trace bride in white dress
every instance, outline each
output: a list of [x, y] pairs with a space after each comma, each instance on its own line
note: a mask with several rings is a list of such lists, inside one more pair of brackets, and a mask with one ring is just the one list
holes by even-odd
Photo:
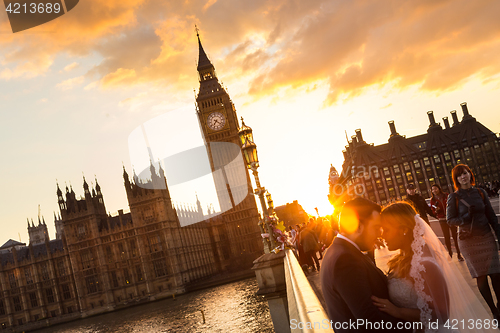
[[[383, 235], [389, 251], [398, 251], [387, 263], [388, 271], [388, 286], [390, 300], [373, 297], [374, 303], [381, 311], [386, 312], [395, 317], [411, 322], [420, 322], [424, 325], [419, 332], [498, 332], [499, 323], [490, 316], [456, 267], [448, 261], [448, 256], [447, 252], [428, 224], [423, 221], [415, 212], [411, 205], [400, 201], [387, 207], [381, 213]], [[377, 256], [377, 265], [380, 265], [383, 258]]]

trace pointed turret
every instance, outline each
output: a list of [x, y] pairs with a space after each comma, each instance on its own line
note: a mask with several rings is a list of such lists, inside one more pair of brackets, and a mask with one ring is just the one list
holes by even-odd
[[128, 191], [131, 190], [131, 185], [128, 173], [127, 172], [124, 165], [123, 166], [123, 173], [124, 185], [127, 193], [128, 195]]
[[208, 58], [202, 46], [199, 34], [199, 30], [195, 25], [198, 40], [199, 48], [199, 56], [198, 63], [197, 67], [198, 71], [205, 69], [211, 68], [214, 69], [213, 65]]
[[64, 207], [66, 211], [70, 213], [72, 212], [76, 212], [76, 204], [77, 206], [76, 200], [76, 196], [72, 188], [71, 183], [69, 189], [67, 185], [66, 186], [66, 195], [65, 193], [66, 198]]
[[38, 220], [38, 224], [36, 227], [34, 223], [33, 224], [33, 219], [31, 219], [31, 226], [29, 219], [27, 220], [28, 224], [28, 228], [29, 242], [31, 244], [38, 244], [42, 243], [47, 239], [48, 241], [48, 235], [47, 226], [44, 218], [40, 213], [40, 209], [39, 207]]
[[86, 194], [89, 193], [89, 186], [87, 182], [86, 181], [85, 176], [83, 176], [83, 187]]
[[106, 214], [106, 211], [104, 203], [103, 195], [101, 190], [101, 186], [98, 183], [97, 177], [98, 176], [94, 175], [95, 182], [95, 186], [92, 190], [92, 194], [93, 198], [97, 200], [96, 202], [94, 199], [94, 206], [97, 212], [101, 213], [102, 214]]
[[197, 193], [195, 193], [196, 195], [196, 201], [197, 211], [198, 213], [202, 213], [203, 211], [202, 212], [202, 207], [197, 195]]
[[101, 191], [101, 187], [100, 186], [98, 183], [96, 176], [95, 178], [95, 182], [96, 184], [95, 189], [98, 195], [99, 195]]
[[217, 79], [216, 78], [215, 68], [208, 58], [204, 50], [200, 39], [199, 32], [198, 28], [196, 28], [197, 38], [198, 38], [199, 50], [199, 57], [198, 62], [197, 69], [199, 73], [199, 81], [201, 82], [213, 79]]
[[163, 180], [165, 177], [164, 171], [161, 164], [159, 158], [158, 161], [159, 169], [158, 173], [161, 179]]
[[123, 164], [123, 177], [125, 182], [129, 181], [129, 177], [125, 167]]
[[135, 184], [137, 185], [139, 184], [139, 180], [137, 175], [135, 171], [135, 169], [133, 169], [133, 179]]
[[66, 209], [65, 205], [65, 202], [63, 197], [62, 192], [56, 179], [57, 189], [57, 195], [59, 208], [61, 212]]
[[152, 160], [150, 158], [150, 167], [151, 179], [154, 180], [154, 178], [157, 174], [156, 173], [156, 169], [154, 165]]
[[57, 192], [56, 192], [58, 196], [58, 197], [62, 197], [62, 192], [60, 188], [58, 183], [56, 181], [57, 187]]

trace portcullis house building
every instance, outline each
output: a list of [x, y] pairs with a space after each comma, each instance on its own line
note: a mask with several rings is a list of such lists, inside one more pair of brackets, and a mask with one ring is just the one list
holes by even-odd
[[451, 172], [454, 166], [460, 163], [467, 164], [475, 174], [477, 184], [500, 179], [500, 139], [495, 133], [476, 120], [469, 112], [466, 102], [461, 104], [463, 116], [460, 122], [456, 111], [451, 111], [452, 124], [447, 117], [443, 118], [444, 129], [435, 119], [432, 111], [428, 111], [429, 125], [426, 133], [408, 138], [399, 134], [396, 129], [394, 121], [389, 121], [390, 136], [387, 143], [376, 146], [365, 141], [359, 128], [351, 138], [343, 152], [344, 160], [340, 177], [338, 184], [344, 186], [351, 195], [361, 195], [373, 201], [384, 204], [392, 200], [406, 199], [406, 187], [407, 183], [413, 183], [424, 198], [431, 197], [431, 184], [438, 183], [445, 191], [454, 192]]

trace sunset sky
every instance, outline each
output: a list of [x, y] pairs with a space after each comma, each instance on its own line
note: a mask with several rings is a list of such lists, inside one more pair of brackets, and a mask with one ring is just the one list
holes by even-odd
[[[424, 133], [428, 126], [427, 111], [432, 109], [438, 122], [455, 108], [461, 120], [460, 102], [467, 102], [471, 115], [496, 133], [500, 131], [500, 1], [439, 1], [291, 1], [236, 1], [232, 0], [182, 1], [82, 0], [72, 11], [44, 25], [13, 34], [5, 12], [0, 12], [0, 143], [3, 154], [0, 169], [3, 184], [0, 199], [1, 245], [10, 238], [28, 242], [26, 218], [37, 220], [38, 204], [49, 227], [50, 236], [54, 239], [53, 212], [57, 211], [56, 178], [62, 188], [71, 184], [78, 196], [83, 195], [82, 171], [90, 183], [96, 175], [102, 190], [107, 210], [113, 214], [119, 209], [128, 209], [122, 174], [122, 162], [130, 173], [129, 137], [134, 130], [153, 118], [181, 110], [191, 113], [177, 123], [195, 141], [201, 142], [195, 111], [193, 90], [199, 87], [196, 66], [198, 47], [194, 25], [198, 26], [204, 48], [216, 69], [219, 80], [226, 86], [238, 112], [253, 129], [261, 163], [259, 171], [262, 183], [272, 194], [276, 206], [297, 200], [312, 215], [316, 206], [322, 215], [330, 214], [331, 208], [327, 200], [329, 164], [341, 169], [346, 130], [349, 138], [359, 127], [366, 142], [377, 144], [386, 143], [390, 133], [387, 121], [394, 120], [399, 133], [408, 137]], [[195, 191], [172, 198], [178, 202], [195, 202]], [[204, 208], [213, 199], [199, 194]]]

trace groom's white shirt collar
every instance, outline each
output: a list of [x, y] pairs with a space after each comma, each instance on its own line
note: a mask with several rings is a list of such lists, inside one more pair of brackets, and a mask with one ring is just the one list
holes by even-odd
[[348, 238], [341, 234], [339, 234], [338, 233], [337, 238], [345, 239], [344, 240], [350, 243], [354, 246], [361, 252], [361, 251], [358, 245], [354, 242]]

